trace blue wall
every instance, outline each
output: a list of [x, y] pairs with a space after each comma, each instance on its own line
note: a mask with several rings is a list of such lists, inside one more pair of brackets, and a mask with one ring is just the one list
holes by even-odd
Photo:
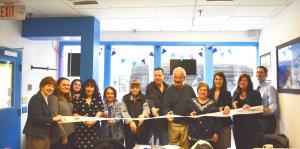
[[[23, 21], [22, 30], [22, 37], [34, 40], [60, 40], [64, 37], [69, 36], [82, 37], [80, 42], [81, 48], [80, 77], [82, 81], [91, 78], [95, 79], [98, 83], [98, 70], [99, 52], [100, 30], [100, 22], [94, 17], [70, 17], [68, 18], [43, 18], [27, 19]], [[61, 76], [61, 71], [59, 71], [57, 76]], [[60, 50], [59, 55], [61, 58], [62, 53]], [[59, 48], [63, 47], [61, 44]]]

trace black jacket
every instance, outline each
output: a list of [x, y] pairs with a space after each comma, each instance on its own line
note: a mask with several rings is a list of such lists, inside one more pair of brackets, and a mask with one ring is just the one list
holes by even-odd
[[[217, 101], [214, 100], [214, 101], [219, 109], [219, 107], [225, 108], [223, 107], [228, 106], [232, 109], [232, 105], [231, 94], [229, 91], [225, 90], [221, 90]], [[232, 121], [230, 117], [226, 117], [228, 118], [220, 118], [218, 119], [222, 119], [222, 124], [225, 128], [226, 127], [232, 124]], [[215, 90], [213, 89], [212, 88], [209, 92], [209, 97], [210, 99], [214, 99]]]
[[[261, 115], [262, 114], [250, 114], [248, 115], [237, 115], [233, 116], [233, 120], [235, 125], [244, 125], [248, 134], [253, 134], [259, 131], [260, 131], [260, 127], [259, 122], [258, 120]], [[236, 92], [234, 92], [233, 97], [233, 101], [238, 101], [238, 108], [241, 108], [246, 104], [250, 105], [251, 107], [256, 106], [262, 105], [262, 100], [261, 96], [259, 92], [255, 90], [252, 90], [248, 91], [246, 99], [242, 100], [240, 98], [240, 93]]]
[[50, 108], [47, 104], [43, 96], [40, 91], [39, 92], [32, 96], [32, 97], [29, 102], [28, 107], [28, 115], [27, 119], [23, 132], [25, 134], [30, 135], [34, 137], [45, 138], [50, 136], [50, 127], [53, 123], [53, 121], [51, 113]]
[[[147, 85], [146, 90], [146, 97], [147, 95], [150, 111], [150, 115], [153, 116], [151, 110], [152, 107], [159, 108], [159, 114], [160, 116], [163, 115], [163, 106], [164, 98], [166, 91], [168, 87], [168, 86], [164, 81], [163, 83], [164, 89], [162, 93], [154, 81]], [[151, 128], [153, 132], [162, 132], [162, 130], [167, 130], [167, 120], [165, 119], [154, 119], [149, 121], [152, 121], [150, 122], [152, 126]]]
[[138, 95], [137, 100], [136, 98], [135, 102], [131, 100], [130, 101], [131, 93], [124, 95], [123, 98], [124, 102], [126, 105], [128, 112], [129, 113], [131, 117], [135, 118], [139, 118], [137, 117], [142, 114], [144, 109], [143, 108], [144, 103], [147, 102], [147, 99], [145, 95], [141, 93], [142, 94]]
[[159, 109], [159, 114], [162, 115], [163, 111], [162, 109], [163, 107], [164, 96], [168, 87], [168, 86], [164, 81], [163, 83], [164, 89], [162, 93], [159, 88], [157, 86], [154, 81], [152, 82], [151, 83], [147, 85], [146, 90], [146, 95], [148, 100], [150, 111], [152, 107], [159, 108], [160, 110]]

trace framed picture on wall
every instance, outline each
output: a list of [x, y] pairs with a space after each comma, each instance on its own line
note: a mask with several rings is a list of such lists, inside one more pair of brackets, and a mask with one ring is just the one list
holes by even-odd
[[270, 52], [263, 55], [260, 56], [260, 64], [261, 66], [265, 66], [266, 67], [268, 71], [268, 75], [266, 80], [268, 81], [266, 82], [271, 82], [271, 76], [272, 72], [271, 67], [271, 53]]
[[279, 92], [290, 93], [300, 94], [300, 37], [297, 38], [282, 44], [276, 47], [277, 51], [277, 77], [278, 79], [277, 84], [277, 88]]

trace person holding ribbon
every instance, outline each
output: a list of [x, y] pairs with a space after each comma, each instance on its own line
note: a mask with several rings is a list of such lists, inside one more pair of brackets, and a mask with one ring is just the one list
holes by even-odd
[[[117, 101], [116, 96], [117, 98], [117, 93], [115, 88], [111, 86], [110, 86], [106, 88], [105, 88], [103, 96], [104, 96], [104, 110], [105, 110], [103, 114], [104, 117], [113, 118], [120, 118], [122, 117], [121, 112], [121, 103]], [[108, 138], [118, 141], [122, 144], [124, 143], [124, 135], [123, 120], [120, 120], [117, 119], [113, 120], [101, 121], [101, 133], [100, 137], [103, 138]]]
[[261, 94], [262, 98], [263, 109], [264, 113], [260, 119], [260, 123], [262, 132], [264, 134], [271, 134], [275, 133], [276, 127], [276, 119], [278, 118], [279, 114], [278, 102], [277, 93], [276, 89], [269, 83], [266, 81], [267, 75], [268, 77], [268, 72], [267, 68], [263, 66], [259, 66], [256, 70], [256, 76], [259, 83], [257, 90]]
[[[70, 83], [69, 79], [62, 77], [57, 80], [57, 86], [54, 91], [54, 95], [50, 96], [48, 102], [49, 100], [49, 105], [51, 108], [52, 115], [72, 116], [73, 107], [72, 100], [70, 94]], [[51, 141], [51, 149], [68, 149], [73, 147], [73, 133], [75, 130], [73, 123], [58, 123], [57, 125], [53, 125], [52, 130], [50, 141]]]
[[166, 91], [164, 98], [163, 109], [163, 114], [169, 117], [168, 120], [168, 130], [169, 140], [170, 144], [175, 145], [177, 145], [184, 149], [189, 149], [188, 132], [188, 125], [186, 120], [188, 119], [184, 118], [172, 118], [172, 115], [180, 115], [182, 116], [186, 114], [186, 110], [187, 104], [192, 98], [196, 97], [195, 93], [192, 87], [189, 85], [185, 83], [186, 75], [186, 71], [182, 67], [178, 67], [173, 70], [173, 80], [174, 84], [169, 87]]
[[[150, 115], [150, 110], [148, 104], [147, 97], [143, 94], [141, 92], [140, 81], [135, 79], [130, 82], [130, 93], [127, 94], [123, 96], [121, 108], [121, 113], [125, 120], [124, 132], [126, 149], [131, 149], [137, 144], [149, 144], [149, 128], [147, 128], [146, 121], [142, 118], [146, 118]], [[138, 120], [133, 120], [133, 118], [141, 118]]]
[[[83, 87], [82, 98], [75, 100], [73, 107], [73, 115], [76, 116], [81, 116], [94, 117], [99, 118], [104, 110], [103, 102], [102, 101], [100, 97], [99, 99], [99, 90], [97, 85], [94, 79], [89, 79], [87, 80], [86, 80]], [[87, 121], [79, 123], [75, 125], [76, 127], [74, 136], [75, 144], [75, 148], [80, 149], [89, 149], [94, 147], [97, 142], [98, 142], [100, 137], [99, 130], [99, 123], [96, 119], [95, 121]]]
[[[230, 110], [232, 106], [231, 104], [232, 102], [231, 98], [231, 94], [227, 89], [227, 81], [224, 73], [222, 72], [219, 72], [215, 73], [213, 81], [213, 86], [211, 90], [209, 92], [209, 99], [213, 99], [217, 106], [219, 110], [219, 111], [223, 111], [224, 114], [230, 114]], [[215, 148], [221, 149], [225, 149], [230, 148], [231, 144], [231, 130], [230, 126], [232, 123], [232, 121], [230, 117], [226, 117], [228, 118], [218, 118], [221, 122], [222, 123], [222, 127], [219, 136], [219, 141], [215, 143]]]
[[52, 95], [54, 91], [55, 85], [56, 87], [56, 82], [53, 78], [49, 76], [42, 79], [39, 85], [39, 89], [40, 89], [36, 94], [32, 96], [28, 104], [28, 115], [25, 126], [23, 130], [23, 132], [25, 135], [25, 149], [49, 149], [50, 147], [50, 130], [51, 126], [55, 124], [59, 121], [61, 120], [61, 115], [52, 116], [50, 108], [48, 105], [48, 97]]
[[[188, 135], [189, 141], [191, 146], [197, 142], [197, 141], [202, 140], [209, 142], [214, 148], [214, 143], [218, 142], [219, 138], [220, 128], [220, 121], [215, 117], [211, 117], [205, 116], [200, 118], [192, 117], [189, 121], [189, 128]], [[197, 88], [197, 91], [198, 97], [193, 98], [188, 102], [187, 107], [187, 115], [191, 116], [195, 116], [208, 113], [218, 112], [219, 110], [216, 103], [215, 104], [214, 100], [209, 98], [208, 96], [209, 86], [205, 83], [200, 83]]]
[[[153, 72], [153, 76], [154, 80], [146, 86], [146, 95], [148, 99], [151, 112], [151, 117], [157, 117], [162, 115], [163, 113], [163, 108], [164, 96], [168, 87], [168, 86], [164, 81], [164, 71], [162, 68], [158, 67], [159, 68], [155, 68]], [[151, 133], [153, 140], [153, 145], [166, 145], [169, 143], [168, 139], [168, 135], [167, 120], [165, 119], [154, 119], [149, 121], [152, 125], [151, 129]]]
[[[239, 149], [248, 149], [252, 148], [251, 145], [251, 141], [256, 134], [260, 131], [259, 118], [261, 114], [248, 114], [246, 115], [234, 115], [233, 118], [233, 135], [235, 140], [236, 148]], [[233, 95], [233, 100], [232, 105], [234, 109], [241, 108], [243, 109], [241, 110], [248, 110], [250, 107], [262, 105], [262, 100], [261, 96], [259, 92], [253, 89], [253, 84], [249, 75], [247, 74], [241, 74], [238, 80], [237, 87]]]

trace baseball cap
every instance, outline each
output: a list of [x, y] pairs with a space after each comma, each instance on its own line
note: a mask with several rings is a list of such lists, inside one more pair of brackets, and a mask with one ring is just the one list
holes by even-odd
[[130, 85], [136, 84], [140, 85], [140, 81], [136, 79], [130, 81]]

